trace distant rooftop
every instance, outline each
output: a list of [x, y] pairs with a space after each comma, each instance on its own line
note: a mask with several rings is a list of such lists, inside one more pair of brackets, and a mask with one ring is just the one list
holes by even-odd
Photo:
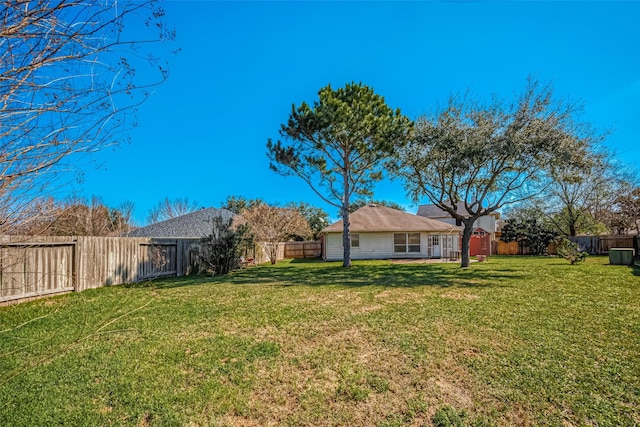
[[[460, 232], [461, 228], [447, 223], [411, 214], [381, 205], [370, 204], [362, 207], [350, 214], [350, 232], [411, 232], [415, 231], [420, 232]], [[323, 232], [342, 232], [342, 220], [340, 220], [321, 231]]]
[[210, 208], [204, 208], [197, 211], [153, 224], [130, 231], [126, 236], [133, 237], [177, 238], [199, 238], [207, 236], [211, 234], [212, 228], [211, 219], [214, 217], [232, 218], [234, 213], [226, 209]]
[[[437, 219], [438, 218], [450, 218], [451, 216], [447, 212], [443, 210], [439, 207], [433, 204], [427, 204], [423, 205], [420, 205], [417, 212], [418, 216]], [[465, 207], [465, 201], [457, 202], [457, 212], [465, 217], [470, 217]], [[499, 212], [493, 212], [487, 215], [492, 215], [499, 219], [500, 216]]]

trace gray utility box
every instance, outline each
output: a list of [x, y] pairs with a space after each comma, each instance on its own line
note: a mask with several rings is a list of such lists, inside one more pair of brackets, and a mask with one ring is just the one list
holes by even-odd
[[611, 248], [609, 251], [609, 260], [610, 264], [619, 265], [633, 265], [634, 249], [632, 248]]

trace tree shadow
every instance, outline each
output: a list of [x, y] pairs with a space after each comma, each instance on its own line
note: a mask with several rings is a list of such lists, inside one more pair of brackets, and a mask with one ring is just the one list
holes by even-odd
[[343, 268], [340, 263], [336, 263], [313, 260], [296, 260], [282, 265], [245, 270], [235, 274], [231, 280], [236, 285], [255, 283], [270, 284], [277, 286], [321, 286], [334, 285], [352, 287], [374, 286], [393, 287], [408, 287], [431, 286], [447, 287], [452, 286], [475, 287], [485, 287], [508, 286], [510, 282], [522, 279], [526, 274], [512, 270], [501, 268], [497, 265], [490, 267], [461, 269], [458, 265], [445, 263], [399, 264], [360, 261], [354, 261], [351, 268]]
[[235, 271], [227, 275], [212, 276], [202, 274], [158, 279], [128, 284], [124, 287], [135, 288], [151, 287], [157, 289], [166, 289], [217, 283], [236, 285], [262, 285], [283, 287], [302, 286], [312, 287], [327, 286], [362, 287], [368, 286], [399, 287], [406, 288], [428, 286], [448, 287], [452, 286], [469, 287], [507, 287], [519, 280], [530, 278], [532, 274], [510, 268], [499, 263], [488, 263], [461, 269], [457, 263], [432, 263], [400, 264], [383, 261], [354, 261], [351, 268], [343, 268], [341, 262], [327, 262], [316, 259], [296, 259], [280, 261], [277, 265], [264, 264]]
[[209, 274], [193, 274], [188, 276], [168, 277], [162, 277], [124, 284], [123, 287], [128, 288], [143, 288], [166, 289], [201, 285], [207, 283], [218, 283], [228, 282], [228, 276], [212, 276]]

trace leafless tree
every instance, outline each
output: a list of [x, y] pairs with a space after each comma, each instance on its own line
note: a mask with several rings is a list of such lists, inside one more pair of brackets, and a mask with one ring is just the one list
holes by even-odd
[[179, 198], [172, 200], [166, 198], [149, 211], [147, 218], [147, 223], [151, 224], [155, 223], [180, 216], [202, 209], [202, 207], [197, 201], [191, 201], [187, 198]]
[[97, 196], [93, 196], [89, 199], [74, 197], [58, 202], [51, 198], [40, 200], [37, 206], [40, 214], [32, 217], [30, 221], [15, 229], [18, 234], [27, 235], [74, 236], [119, 236], [130, 229], [131, 212], [126, 210], [132, 207], [132, 202], [124, 202], [120, 208], [110, 208]]
[[563, 236], [575, 236], [581, 233], [596, 234], [606, 231], [605, 220], [606, 214], [615, 202], [617, 196], [629, 188], [629, 174], [615, 160], [609, 152], [593, 152], [580, 167], [560, 164], [552, 169], [553, 182], [545, 193], [541, 203], [545, 206], [544, 211], [553, 225]]
[[[164, 23], [164, 13], [155, 0], [130, 1], [102, 0], [91, 1], [75, 0], [2, 0], [0, 11], [0, 234], [36, 215], [43, 204], [38, 207], [33, 201], [83, 153], [91, 153], [106, 146], [117, 144], [126, 138], [124, 131], [134, 124], [135, 108], [150, 95], [152, 88], [167, 78], [167, 66], [146, 47], [157, 46], [154, 42], [173, 39], [174, 35]], [[157, 73], [135, 73], [148, 66]], [[136, 31], [123, 31], [131, 25], [136, 25]]]
[[281, 242], [290, 240], [295, 236], [306, 236], [311, 234], [311, 230], [307, 221], [303, 215], [296, 209], [276, 207], [265, 204], [260, 204], [248, 209], [241, 215], [249, 226], [251, 231], [254, 235], [255, 241], [260, 243], [264, 248], [268, 255], [272, 264], [276, 264], [278, 250]]
[[640, 186], [620, 193], [612, 205], [610, 210], [606, 216], [605, 220], [611, 230], [617, 234], [634, 233], [640, 236]]

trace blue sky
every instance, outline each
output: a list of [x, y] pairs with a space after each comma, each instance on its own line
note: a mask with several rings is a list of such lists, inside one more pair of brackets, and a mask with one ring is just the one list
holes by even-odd
[[[478, 96], [488, 98], [492, 93], [508, 99], [522, 90], [529, 74], [553, 83], [556, 95], [585, 103], [584, 118], [598, 128], [615, 130], [605, 143], [625, 161], [635, 166], [640, 156], [640, 2], [233, 2], [180, 0], [165, 2], [166, 20], [177, 30], [175, 45], [181, 52], [170, 57], [170, 77], [138, 111], [138, 126], [130, 132], [131, 144], [94, 154], [91, 164], [82, 165], [84, 180], [64, 190], [99, 196], [112, 207], [128, 199], [136, 204], [135, 219], [142, 224], [150, 208], [164, 198], [188, 198], [206, 206], [218, 206], [231, 194], [273, 202], [304, 201], [323, 208], [335, 219], [337, 210], [321, 201], [300, 179], [282, 177], [269, 170], [265, 144], [269, 137], [276, 138], [280, 124], [286, 121], [293, 105], [316, 100], [318, 90], [330, 83], [336, 88], [354, 80], [370, 86], [394, 108], [399, 108], [412, 119], [445, 103], [450, 94], [470, 89]], [[384, 182], [376, 187], [375, 197], [410, 205], [401, 184]]]

